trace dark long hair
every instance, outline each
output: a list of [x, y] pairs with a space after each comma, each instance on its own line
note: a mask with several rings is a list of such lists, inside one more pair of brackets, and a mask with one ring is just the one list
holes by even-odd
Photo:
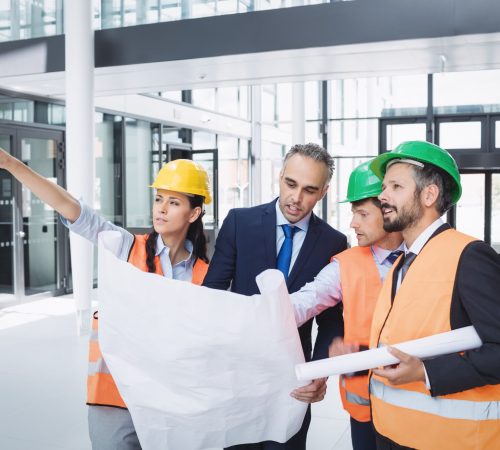
[[[198, 218], [189, 226], [186, 238], [192, 242], [193, 246], [193, 257], [201, 259], [207, 263], [209, 263], [209, 259], [207, 253], [207, 242], [203, 226], [202, 218], [205, 212], [203, 210], [203, 197], [198, 195], [188, 196], [189, 201], [192, 209], [198, 207], [202, 208], [202, 212]], [[156, 270], [155, 258], [156, 252], [156, 246], [158, 234], [153, 228], [148, 236], [146, 243], [146, 264], [149, 272], [154, 273]]]

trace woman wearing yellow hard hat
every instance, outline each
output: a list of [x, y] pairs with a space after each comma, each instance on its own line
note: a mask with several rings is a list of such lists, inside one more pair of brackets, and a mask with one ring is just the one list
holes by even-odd
[[[60, 186], [54, 184], [0, 148], [0, 169], [5, 169], [27, 188], [61, 215], [64, 224], [72, 231], [97, 244], [98, 232], [111, 230], [118, 231], [122, 238], [118, 257], [131, 263], [141, 270], [180, 280], [201, 284], [208, 268], [209, 260], [206, 253], [206, 240], [202, 225], [203, 205], [211, 202], [207, 172], [198, 164], [189, 160], [175, 160], [163, 166], [151, 187], [156, 189], [152, 212], [153, 229], [146, 235], [133, 235], [126, 230], [107, 221], [86, 205], [76, 199]], [[122, 450], [141, 449], [129, 411], [119, 393], [100, 351], [97, 333], [98, 316], [95, 311], [90, 342], [88, 381], [89, 431], [93, 450], [106, 450], [114, 448]]]

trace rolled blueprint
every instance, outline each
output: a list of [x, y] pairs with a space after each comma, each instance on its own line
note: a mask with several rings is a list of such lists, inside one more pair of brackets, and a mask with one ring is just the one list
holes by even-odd
[[[295, 370], [298, 380], [310, 380], [330, 376], [350, 373], [398, 363], [398, 359], [388, 352], [387, 347], [380, 348], [363, 351], [296, 365]], [[409, 354], [422, 359], [459, 352], [474, 349], [481, 346], [482, 342], [473, 326], [469, 326], [451, 331], [393, 345], [391, 346]]]

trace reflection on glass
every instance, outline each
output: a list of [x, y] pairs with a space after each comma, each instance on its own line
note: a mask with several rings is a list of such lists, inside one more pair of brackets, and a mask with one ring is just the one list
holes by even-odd
[[262, 141], [261, 148], [262, 152], [261, 163], [261, 175], [260, 186], [262, 203], [269, 202], [279, 196], [279, 176], [282, 166], [282, 159], [286, 150], [284, 146], [282, 145], [266, 141]]
[[[209, 177], [210, 190], [212, 195], [212, 203], [204, 205], [204, 209], [205, 213], [202, 220], [205, 228], [208, 229], [212, 229], [215, 227], [214, 204], [215, 206], [214, 180], [214, 153], [193, 153], [193, 161], [195, 161], [203, 166], [207, 172]], [[215, 152], [215, 156], [217, 155]]]
[[491, 244], [496, 251], [500, 253], [500, 174], [492, 174], [492, 201], [491, 224]]
[[485, 196], [485, 178], [484, 174], [461, 174], [461, 181], [463, 193], [457, 205], [456, 212], [456, 229], [479, 239], [484, 239]]
[[370, 158], [335, 158], [335, 169], [328, 193], [328, 214], [327, 218], [329, 224], [338, 230], [347, 235], [351, 246], [358, 245], [355, 236], [350, 227], [351, 217], [351, 205], [349, 202], [345, 203], [338, 203], [346, 199], [349, 177], [352, 171], [359, 165]]
[[410, 76], [397, 76], [333, 80], [329, 82], [330, 93], [328, 118], [363, 118], [385, 116], [424, 114], [427, 100], [427, 75], [412, 75]]
[[221, 222], [231, 208], [249, 206], [249, 152], [247, 140], [224, 136], [218, 136], [219, 168], [219, 184], [218, 188], [219, 200], [219, 210], [220, 220]]
[[[12, 204], [13, 198], [13, 180], [11, 175], [5, 170], [0, 170], [0, 266], [3, 270], [0, 270], [0, 307], [2, 307], [2, 303], [13, 300], [14, 282], [13, 223], [13, 208]], [[11, 151], [11, 139], [10, 135], [0, 134], [0, 147], [10, 153]]]
[[95, 173], [94, 207], [100, 214], [108, 220], [118, 225], [123, 226], [122, 205], [121, 201], [122, 195], [120, 170], [121, 166], [120, 141], [118, 137], [121, 137], [122, 117], [108, 114], [96, 113], [95, 132], [96, 137], [95, 142]]
[[126, 191], [125, 195], [126, 203], [126, 227], [151, 227], [151, 215], [153, 194], [153, 190], [148, 188], [154, 177], [154, 171], [152, 149], [152, 135], [151, 124], [147, 122], [139, 120], [127, 118], [125, 122], [126, 127], [125, 138], [125, 149], [126, 159], [125, 163], [126, 177]]
[[306, 120], [313, 120], [320, 119], [321, 115], [321, 81], [311, 81], [309, 82], [304, 82], [305, 100], [305, 116]]
[[[57, 215], [53, 209], [44, 203], [23, 186], [22, 191], [22, 206], [23, 228], [25, 235], [23, 239], [24, 257], [24, 268], [25, 290], [26, 295], [55, 290], [57, 286]], [[52, 140], [29, 138], [23, 138], [21, 142], [22, 160], [35, 171], [56, 184], [56, 157], [57, 153], [56, 142]]]
[[311, 122], [306, 122], [305, 127], [305, 142], [309, 143], [313, 143], [317, 144], [321, 146], [323, 145], [323, 138], [321, 132], [321, 122], [317, 121]]
[[337, 156], [363, 156], [376, 155], [378, 152], [378, 120], [372, 119], [367, 120], [356, 120], [334, 121], [329, 121], [328, 145], [328, 149], [331, 154]]
[[439, 142], [442, 147], [448, 149], [481, 149], [481, 122], [448, 122], [446, 123], [440, 123], [439, 128]]
[[55, 35], [63, 32], [63, 0], [25, 1], [27, 0], [4, 0], [0, 2], [0, 41], [5, 41], [16, 40]]
[[419, 140], [426, 141], [426, 127], [425, 123], [413, 123], [411, 124], [403, 124], [387, 125], [387, 151], [392, 150], [396, 147], [401, 143], [405, 141], [414, 140]]
[[498, 81], [500, 77], [500, 70], [486, 70], [482, 71], [455, 72], [437, 73], [433, 75], [434, 87], [434, 106], [438, 107], [443, 106], [461, 106], [457, 112], [480, 112], [484, 110], [484, 105], [495, 104], [500, 104], [500, 91], [498, 88]]

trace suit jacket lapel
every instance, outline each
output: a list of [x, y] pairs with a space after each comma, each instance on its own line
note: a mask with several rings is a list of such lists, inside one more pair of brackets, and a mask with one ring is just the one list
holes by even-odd
[[302, 269], [306, 264], [310, 256], [314, 253], [313, 250], [319, 237], [321, 233], [318, 226], [318, 221], [317, 217], [313, 214], [311, 214], [308, 230], [299, 253], [290, 273], [287, 282], [287, 286], [291, 286], [295, 279]]
[[262, 235], [263, 241], [261, 242], [265, 245], [267, 260], [267, 267], [272, 268], [276, 268], [276, 222], [277, 224], [276, 216], [276, 212], [275, 208], [276, 200], [266, 205], [265, 205], [262, 216]]

